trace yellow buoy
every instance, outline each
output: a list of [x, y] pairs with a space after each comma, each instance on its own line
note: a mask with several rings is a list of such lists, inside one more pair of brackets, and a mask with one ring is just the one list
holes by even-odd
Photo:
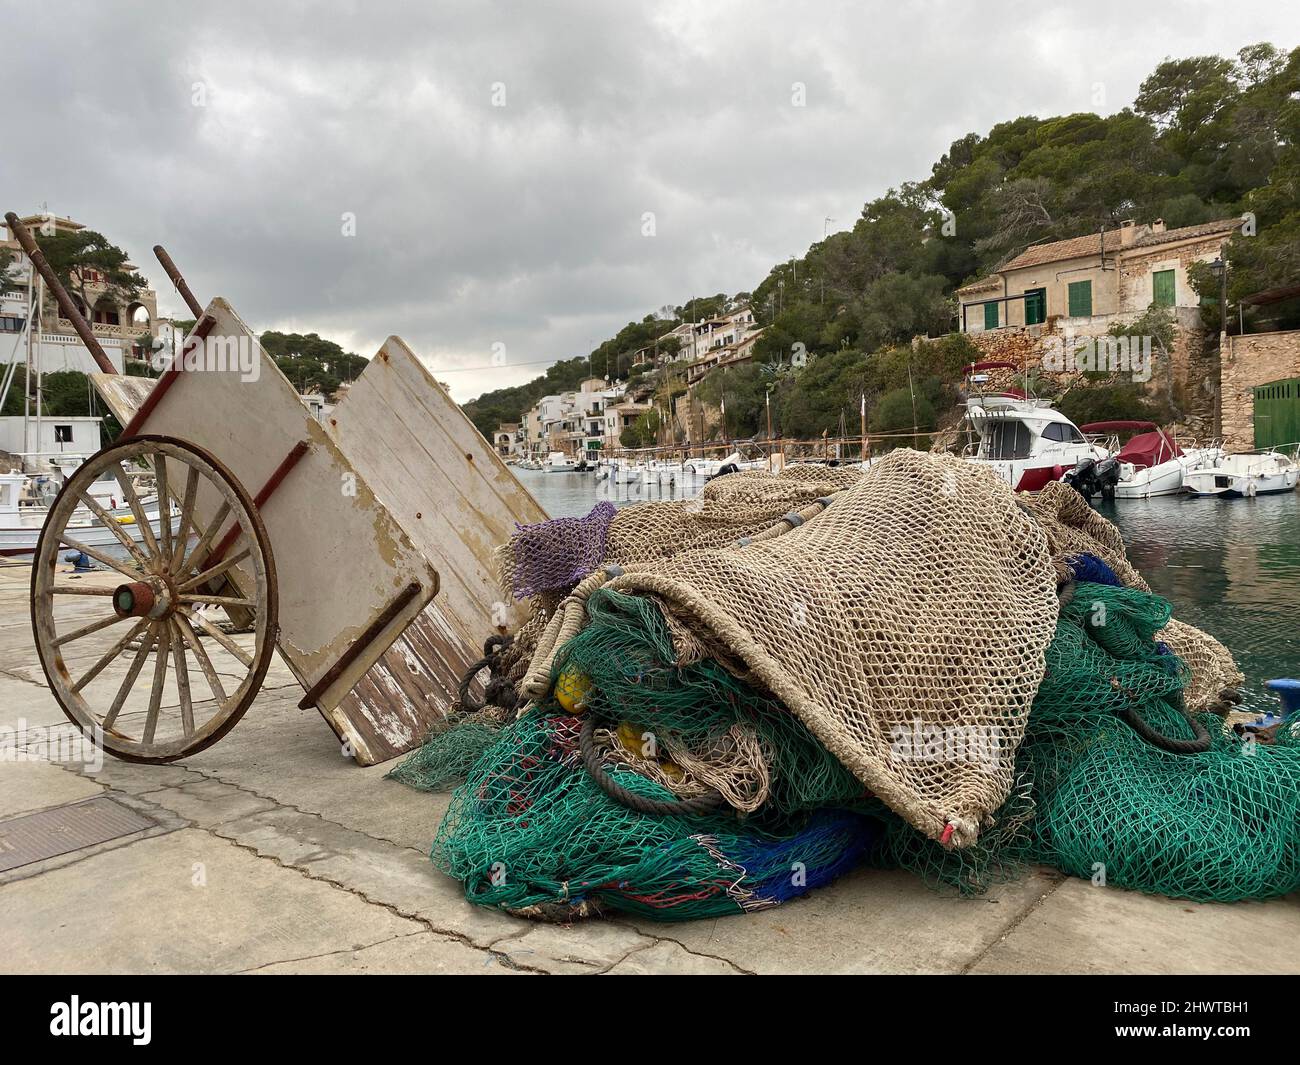
[[129, 515], [117, 516], [116, 521], [120, 524], [127, 525], [136, 523], [134, 516]]
[[556, 700], [568, 714], [581, 714], [586, 708], [586, 698], [592, 686], [591, 678], [583, 672], [565, 669], [556, 680], [554, 692]]

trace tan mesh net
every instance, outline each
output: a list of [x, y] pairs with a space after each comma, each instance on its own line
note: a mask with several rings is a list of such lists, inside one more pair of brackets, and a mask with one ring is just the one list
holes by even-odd
[[[599, 587], [652, 597], [664, 612], [680, 664], [713, 657], [738, 677], [777, 697], [864, 786], [925, 834], [959, 847], [970, 844], [1013, 787], [1013, 763], [1058, 617], [1057, 587], [1068, 575], [1064, 560], [1085, 552], [1105, 561], [1127, 586], [1149, 589], [1127, 560], [1119, 531], [1069, 487], [1054, 481], [1036, 497], [1017, 495], [989, 470], [951, 456], [896, 450], [864, 472], [855, 467], [792, 466], [781, 474], [738, 473], [711, 481], [697, 500], [651, 503], [621, 509], [606, 525], [604, 563], [578, 582], [567, 597], [539, 596], [537, 613], [510, 648], [511, 674], [524, 698], [539, 699], [550, 691], [555, 653], [585, 625], [585, 600]], [[743, 730], [710, 751], [672, 750], [669, 767], [610, 730], [597, 736], [613, 757], [686, 797], [716, 789], [739, 812], [760, 808], [768, 795], [770, 751]], [[1242, 679], [1225, 647], [1201, 631], [1175, 621], [1161, 635], [1193, 672], [1187, 703], [1197, 710]], [[513, 563], [508, 549], [502, 556], [508, 587]]]

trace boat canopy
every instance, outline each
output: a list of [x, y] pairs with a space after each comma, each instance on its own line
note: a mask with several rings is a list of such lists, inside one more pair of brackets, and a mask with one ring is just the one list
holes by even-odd
[[1184, 454], [1183, 450], [1176, 445], [1160, 429], [1153, 432], [1143, 433], [1133, 436], [1124, 446], [1117, 456], [1118, 462], [1131, 464], [1136, 468], [1149, 468], [1171, 460]]

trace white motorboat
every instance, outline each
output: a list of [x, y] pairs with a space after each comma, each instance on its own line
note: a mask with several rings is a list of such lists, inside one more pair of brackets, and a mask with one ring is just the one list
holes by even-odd
[[967, 418], [979, 441], [963, 453], [963, 458], [986, 465], [1017, 491], [1039, 491], [1052, 480], [1058, 480], [1084, 460], [1101, 460], [1109, 457], [1109, 450], [1090, 442], [1068, 417], [1051, 407], [1050, 402], [1012, 393], [972, 396], [967, 402]]
[[1221, 496], [1227, 498], [1246, 498], [1294, 491], [1300, 478], [1300, 469], [1295, 460], [1280, 451], [1267, 451], [1225, 455], [1211, 465], [1187, 473], [1185, 477], [1185, 489], [1192, 496]]
[[1079, 428], [1085, 435], [1112, 434], [1135, 432], [1122, 447], [1114, 449], [1117, 471], [1113, 494], [1116, 499], [1142, 499], [1176, 494], [1183, 491], [1187, 473], [1208, 468], [1226, 454], [1220, 446], [1181, 448], [1171, 436], [1152, 422], [1134, 421], [1107, 421], [1087, 424]]
[[580, 464], [572, 457], [562, 452], [556, 451], [549, 454], [544, 466], [545, 472], [550, 473], [568, 473], [577, 472]]

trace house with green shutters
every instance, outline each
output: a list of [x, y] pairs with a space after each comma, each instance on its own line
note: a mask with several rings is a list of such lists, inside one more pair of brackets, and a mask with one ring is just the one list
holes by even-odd
[[1128, 219], [1117, 228], [1063, 240], [1029, 246], [986, 277], [958, 289], [960, 331], [973, 334], [1001, 330], [1047, 331], [1088, 336], [1106, 332], [1112, 325], [1140, 315], [1153, 304], [1174, 309], [1179, 323], [1191, 326], [1201, 299], [1189, 283], [1188, 268], [1192, 262], [1213, 262], [1242, 220], [1234, 217], [1170, 230], [1160, 218], [1146, 225]]

